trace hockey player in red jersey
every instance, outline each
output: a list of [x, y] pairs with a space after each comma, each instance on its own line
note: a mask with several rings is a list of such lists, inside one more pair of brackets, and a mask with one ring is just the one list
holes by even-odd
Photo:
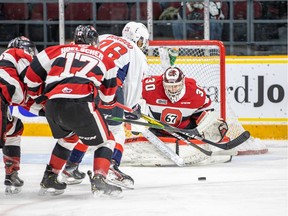
[[[116, 95], [118, 102], [132, 108], [137, 112], [137, 109], [140, 113], [140, 107], [138, 103], [141, 97], [142, 88], [140, 88], [143, 75], [148, 70], [148, 66], [146, 57], [142, 51], [147, 48], [149, 35], [147, 28], [142, 23], [132, 22], [128, 22], [123, 29], [122, 37], [109, 34], [99, 35], [100, 49], [106, 54], [113, 59], [115, 63], [119, 68], [117, 75], [117, 80], [119, 84]], [[133, 187], [134, 181], [132, 177], [120, 171], [119, 167], [121, 162], [122, 154], [124, 149], [125, 135], [123, 124], [112, 121], [107, 121], [110, 129], [115, 138], [116, 144], [112, 157], [111, 165], [107, 179], [116, 184], [125, 187]], [[78, 171], [78, 165], [81, 161], [87, 149], [85, 145], [78, 143], [75, 147], [71, 154], [70, 158], [63, 171], [64, 181], [70, 184], [80, 183], [85, 176], [85, 173]], [[101, 109], [104, 114], [116, 116], [122, 118], [124, 114], [122, 109], [115, 107], [116, 108], [105, 110], [106, 109]], [[125, 113], [126, 118], [138, 119], [140, 117], [129, 113]]]
[[[169, 124], [172, 126], [179, 128], [184, 128], [188, 129], [197, 128], [200, 134], [211, 140], [219, 142], [223, 137], [223, 133], [219, 131], [218, 126], [223, 123], [223, 120], [218, 118], [216, 112], [213, 112], [213, 109], [210, 98], [206, 94], [203, 88], [201, 88], [193, 78], [185, 77], [181, 69], [174, 66], [172, 66], [167, 68], [163, 75], [147, 77], [143, 81], [143, 86], [142, 95], [146, 102], [148, 109], [148, 114], [152, 117], [156, 119]], [[155, 130], [149, 129], [157, 135], [165, 135], [165, 132], [160, 130]]]
[[115, 95], [117, 88], [117, 82], [116, 77], [118, 69], [112, 60], [105, 55], [98, 47], [98, 34], [94, 27], [81, 25], [76, 28], [75, 35], [75, 44], [61, 45], [49, 47], [45, 49], [36, 56], [28, 68], [24, 80], [28, 88], [28, 94], [39, 103], [45, 105], [45, 114], [54, 138], [59, 139], [54, 148], [49, 163], [46, 168], [41, 184], [40, 194], [45, 195], [51, 188], [54, 195], [63, 193], [66, 187], [66, 183], [60, 182], [57, 179], [59, 173], [69, 157], [71, 151], [78, 141], [78, 137], [81, 142], [92, 147], [94, 151], [93, 170], [95, 174], [89, 173], [92, 193], [96, 196], [102, 195], [117, 196], [122, 192], [121, 188], [107, 183], [105, 179], [109, 169], [112, 153], [115, 145], [115, 141], [112, 134], [109, 130], [106, 122], [94, 101], [97, 94], [103, 102], [111, 106], [115, 99]]
[[27, 38], [23, 36], [15, 38], [9, 42], [7, 50], [0, 55], [0, 102], [1, 106], [0, 125], [0, 148], [2, 148], [3, 154], [3, 159], [5, 166], [5, 172], [6, 174], [4, 184], [6, 187], [5, 192], [7, 195], [12, 194], [19, 193], [24, 183], [24, 181], [19, 178], [18, 173], [20, 166], [20, 159], [21, 155], [20, 148], [21, 136], [24, 128], [21, 119], [11, 115], [9, 106], [22, 106], [29, 111], [35, 114], [39, 115], [39, 111], [43, 109], [41, 106], [36, 104], [33, 100], [27, 98], [25, 87], [23, 82], [23, 78], [26, 71], [26, 67], [29, 65], [33, 58], [33, 56], [37, 54], [37, 50], [35, 44]]

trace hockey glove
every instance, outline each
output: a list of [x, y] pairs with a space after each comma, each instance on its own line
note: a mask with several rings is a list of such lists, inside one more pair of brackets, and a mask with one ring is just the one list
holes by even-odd
[[138, 104], [136, 104], [136, 105], [132, 107], [132, 110], [134, 111], [130, 112], [124, 112], [125, 116], [126, 119], [135, 120], [136, 120], [140, 119], [141, 115], [141, 106]]
[[205, 138], [215, 142], [219, 142], [223, 139], [226, 134], [228, 130], [228, 126], [226, 122], [222, 119], [218, 117], [217, 113], [212, 111], [207, 111], [209, 112], [204, 111], [202, 113], [197, 120], [197, 129], [201, 135]]

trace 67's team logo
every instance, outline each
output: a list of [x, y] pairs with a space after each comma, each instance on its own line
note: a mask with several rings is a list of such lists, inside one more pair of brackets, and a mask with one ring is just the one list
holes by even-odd
[[173, 109], [167, 108], [163, 110], [161, 116], [161, 121], [162, 121], [171, 125], [175, 127], [176, 127], [180, 124], [182, 119], [182, 115], [181, 111]]

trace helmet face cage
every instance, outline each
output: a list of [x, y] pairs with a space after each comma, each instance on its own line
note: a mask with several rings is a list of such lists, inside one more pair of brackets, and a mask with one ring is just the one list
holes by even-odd
[[93, 26], [89, 25], [83, 26], [84, 25], [80, 25], [75, 29], [74, 36], [74, 43], [77, 44], [85, 44], [99, 47], [99, 35], [95, 28]]
[[163, 85], [166, 96], [170, 99], [172, 103], [174, 103], [178, 101], [184, 94], [184, 90], [185, 88], [184, 83], [184, 79], [185, 77], [183, 73], [179, 68], [175, 67], [170, 67], [164, 72], [163, 77]]
[[143, 51], [148, 47], [149, 43], [149, 33], [146, 27], [146, 26], [141, 23], [132, 22], [128, 22], [123, 29], [122, 34], [122, 36], [132, 41]]
[[25, 50], [29, 55], [34, 56], [38, 54], [38, 52], [35, 44], [27, 38], [23, 36], [21, 36], [13, 39], [9, 42], [7, 48], [16, 48]]

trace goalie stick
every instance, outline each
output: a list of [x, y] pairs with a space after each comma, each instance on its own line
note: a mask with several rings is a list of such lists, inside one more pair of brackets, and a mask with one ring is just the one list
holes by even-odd
[[[153, 131], [151, 131], [147, 128], [146, 127], [144, 134], [142, 129], [142, 132], [141, 132], [144, 137], [152, 144], [156, 145], [157, 149], [159, 144], [160, 148], [161, 153], [162, 153], [166, 155], [169, 159], [175, 163], [178, 162], [179, 164], [179, 158], [182, 165], [182, 160], [184, 159], [184, 163], [183, 165], [187, 166], [192, 165], [196, 165], [218, 163], [226, 163], [231, 161], [233, 156], [236, 155], [237, 151], [235, 150], [221, 150], [216, 153], [212, 153], [212, 155], [208, 155], [204, 154], [201, 151], [195, 150], [199, 153], [192, 153], [188, 155], [184, 153], [183, 156], [185, 157], [180, 156], [180, 152], [184, 151], [183, 149], [179, 151], [179, 145], [177, 149], [177, 147], [176, 148], [176, 152], [169, 148], [167, 144], [163, 142], [160, 138], [155, 135]], [[147, 137], [146, 135], [150, 136], [152, 137]], [[176, 147], [177, 146], [177, 141], [176, 142]], [[156, 141], [159, 140], [159, 142]]]
[[[203, 153], [209, 156], [214, 155], [223, 155], [231, 154], [231, 152], [227, 152], [225, 153], [220, 151], [218, 152], [213, 152], [202, 148], [178, 134], [179, 133], [183, 134], [187, 136], [201, 141], [219, 148], [225, 150], [229, 150], [239, 145], [245, 141], [250, 137], [250, 133], [247, 131], [243, 133], [235, 139], [224, 144], [219, 144], [203, 138], [191, 133], [191, 131], [198, 132], [198, 131], [194, 129], [190, 130], [190, 133], [186, 132], [185, 129], [179, 129], [152, 118], [146, 115], [141, 113], [141, 117], [145, 120], [149, 122], [150, 124], [154, 124], [160, 126], [162, 125], [164, 130], [169, 133], [173, 136], [183, 141], [202, 152]], [[131, 111], [133, 110], [120, 103], [116, 102], [115, 105], [129, 112], [133, 112]]]
[[165, 144], [153, 133], [147, 128], [145, 130], [141, 132], [144, 137], [150, 142], [160, 151], [167, 157], [172, 161], [178, 166], [184, 166], [184, 162], [183, 158], [182, 158], [174, 152]]
[[[152, 118], [142, 113], [141, 112], [141, 117], [148, 122], [150, 127], [153, 127], [158, 129], [162, 129], [168, 132], [169, 133], [179, 133], [184, 135], [206, 143], [224, 150], [229, 150], [234, 148], [246, 141], [250, 137], [250, 133], [248, 131], [244, 131], [244, 132], [234, 139], [230, 141], [225, 143], [219, 144], [201, 137], [197, 129], [183, 129], [177, 128]], [[117, 102], [116, 102], [115, 106], [117, 106], [129, 112], [133, 111], [132, 110], [124, 105]], [[133, 123], [133, 121], [133, 120], [128, 120], [131, 122], [129, 123]], [[134, 122], [135, 123], [140, 121], [138, 121], [134, 121]], [[123, 121], [127, 121], [125, 120], [123, 119]], [[143, 125], [142, 123], [139, 124]]]
[[161, 124], [164, 126], [164, 130], [170, 133], [173, 133], [170, 135], [176, 136], [175, 132], [179, 135], [178, 133], [182, 134], [189, 137], [206, 143], [224, 150], [229, 150], [234, 148], [246, 141], [250, 136], [250, 134], [248, 131], [244, 131], [244, 132], [234, 139], [228, 142], [222, 144], [216, 143], [210, 140], [208, 140], [200, 136], [198, 130], [192, 129], [193, 130], [182, 129], [176, 128], [167, 124], [152, 118], [146, 115], [142, 114], [141, 113], [141, 117], [145, 120], [149, 122], [150, 124], [153, 123]]
[[[108, 116], [107, 115], [106, 119], [114, 121], [132, 123], [130, 124], [135, 124], [143, 126], [147, 126], [152, 128], [165, 130], [167, 132], [174, 137], [185, 142], [187, 144], [195, 148], [203, 153], [208, 156], [219, 155], [234, 155], [236, 154], [235, 151], [228, 151], [231, 149], [224, 149], [224, 151], [219, 151], [215, 152], [207, 150], [204, 149], [197, 145], [198, 144], [193, 143], [180, 135], [178, 133], [170, 131], [163, 126], [158, 125], [149, 123], [141, 122], [134, 120], [123, 119], [118, 117]], [[146, 137], [143, 133], [141, 134], [145, 137]], [[217, 146], [222, 144], [219, 144], [215, 147], [219, 147]], [[167, 153], [162, 152], [165, 154]], [[147, 139], [147, 140], [151, 141], [148, 139]], [[161, 151], [160, 148], [159, 150]], [[170, 156], [172, 156], [171, 154]]]
[[[182, 158], [174, 152], [164, 143], [160, 140], [157, 136], [147, 129], [141, 131], [142, 135], [151, 143], [161, 152], [178, 166], [184, 166], [185, 163], [184, 162], [183, 158]], [[123, 119], [118, 117], [109, 116], [105, 116], [106, 119], [109, 120], [120, 122], [135, 123], [139, 125], [146, 126], [159, 129], [163, 129], [162, 127], [158, 127], [153, 124], [151, 124], [143, 122], [135, 121], [127, 119]]]
[[212, 151], [204, 149], [187, 139], [183, 137], [179, 134], [175, 132], [170, 131], [166, 129], [163, 129], [167, 132], [176, 138], [183, 141], [187, 144], [195, 148], [203, 153], [208, 156], [221, 155], [236, 155], [236, 153], [235, 151], [231, 151], [231, 149], [229, 149], [222, 151]]

